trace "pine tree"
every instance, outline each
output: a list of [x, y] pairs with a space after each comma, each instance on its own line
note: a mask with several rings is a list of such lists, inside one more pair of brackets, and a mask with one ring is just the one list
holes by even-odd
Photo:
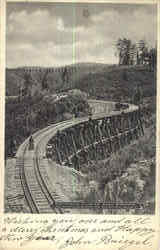
[[131, 40], [124, 38], [122, 40], [120, 37], [117, 41], [115, 47], [116, 45], [116, 49], [118, 53], [119, 61], [119, 65], [128, 65], [129, 63], [129, 52], [131, 45]]

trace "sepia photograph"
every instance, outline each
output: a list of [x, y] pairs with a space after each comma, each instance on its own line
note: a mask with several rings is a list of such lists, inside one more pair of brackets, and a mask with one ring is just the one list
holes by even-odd
[[156, 199], [156, 142], [157, 58], [157, 4], [116, 3], [54, 2], [6, 2], [5, 81], [5, 135], [4, 213], [31, 214], [68, 214], [107, 215], [155, 215]]

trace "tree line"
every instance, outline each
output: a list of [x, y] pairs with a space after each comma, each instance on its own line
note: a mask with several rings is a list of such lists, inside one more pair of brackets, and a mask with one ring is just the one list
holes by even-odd
[[119, 65], [148, 65], [148, 66], [151, 72], [152, 71], [156, 68], [157, 62], [157, 49], [155, 48], [149, 48], [149, 47], [145, 40], [141, 40], [136, 43], [133, 43], [130, 39], [124, 38], [119, 38], [116, 42], [115, 46], [116, 48], [116, 55], [118, 56], [119, 60]]

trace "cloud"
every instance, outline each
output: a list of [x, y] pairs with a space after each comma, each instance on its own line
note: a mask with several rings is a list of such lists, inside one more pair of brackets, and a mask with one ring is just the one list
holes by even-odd
[[47, 10], [38, 10], [29, 14], [26, 11], [16, 12], [11, 13], [8, 19], [7, 26], [7, 37], [8, 41], [16, 42], [19, 43], [25, 41], [25, 42], [40, 43], [38, 42], [54, 41], [54, 43], [59, 44], [64, 42], [66, 43], [70, 43], [72, 42], [71, 37], [69, 33], [71, 32], [66, 29], [64, 29], [63, 20], [60, 18], [52, 17]]
[[[86, 62], [90, 61], [108, 63], [116, 63], [117, 59], [114, 54], [115, 54], [114, 45], [116, 40], [120, 37], [125, 37], [135, 41], [142, 39], [145, 39], [150, 46], [154, 46], [157, 38], [156, 35], [156, 27], [157, 23], [156, 16], [156, 11], [155, 7], [151, 5], [149, 6], [117, 5], [105, 5], [101, 6], [101, 4], [76, 5], [76, 8], [72, 3], [71, 5], [59, 4], [41, 6], [35, 4], [30, 7], [23, 5], [23, 8], [13, 8], [8, 11], [7, 20], [7, 66], [12, 67], [27, 65], [56, 66], [74, 62]], [[88, 10], [88, 15], [83, 15], [84, 8]], [[16, 6], [21, 6], [20, 4]]]

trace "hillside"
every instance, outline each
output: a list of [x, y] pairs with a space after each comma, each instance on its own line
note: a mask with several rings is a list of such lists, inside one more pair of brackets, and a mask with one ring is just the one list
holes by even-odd
[[90, 73], [78, 81], [76, 83], [76, 88], [78, 88], [89, 93], [92, 96], [96, 96], [100, 98], [104, 98], [108, 100], [115, 100], [128, 101], [130, 102], [135, 85], [138, 84], [140, 85], [143, 91], [143, 96], [145, 97], [156, 96], [156, 77], [154, 72], [149, 72], [146, 68], [138, 67], [122, 67], [124, 66], [119, 67], [114, 66], [100, 72]]
[[[61, 76], [64, 68], [55, 69], [51, 69], [46, 76], [45, 84], [47, 84], [48, 90], [42, 88], [42, 84], [45, 72], [42, 68], [39, 71], [35, 70], [30, 73], [30, 80], [29, 84], [32, 91], [32, 96], [25, 96], [21, 101], [12, 97], [18, 95], [18, 86], [24, 85], [25, 79], [24, 68], [14, 70], [6, 69], [6, 90], [8, 97], [6, 99], [5, 134], [6, 158], [13, 155], [10, 149], [13, 140], [16, 140], [16, 148], [28, 136], [35, 131], [45, 126], [50, 123], [61, 121], [67, 119], [71, 119], [75, 114], [88, 115], [89, 109], [86, 97], [106, 100], [126, 102], [132, 103], [134, 91], [137, 84], [141, 87], [142, 94], [141, 107], [143, 109], [142, 116], [144, 135], [130, 145], [121, 149], [121, 150], [107, 159], [100, 161], [93, 161], [82, 169], [87, 175], [88, 181], [95, 183], [96, 194], [93, 198], [93, 190], [88, 189], [88, 193], [82, 193], [79, 199], [88, 202], [91, 200], [97, 202], [101, 196], [102, 202], [108, 201], [108, 191], [110, 194], [110, 201], [114, 201], [115, 198], [109, 186], [116, 186], [119, 182], [119, 193], [116, 197], [116, 201], [142, 203], [146, 201], [150, 203], [150, 207], [146, 207], [141, 211], [134, 211], [135, 214], [140, 213], [154, 214], [155, 205], [155, 153], [156, 149], [155, 145], [156, 137], [156, 72], [150, 72], [147, 66], [121, 66], [98, 64], [81, 64], [67, 66], [69, 74], [68, 81], [63, 81]], [[114, 175], [114, 169], [123, 173], [118, 177]], [[69, 89], [74, 89], [74, 90], [62, 92]], [[57, 95], [58, 91], [63, 93]], [[118, 213], [122, 211], [116, 211], [113, 213]], [[109, 211], [103, 211], [105, 214]]]
[[64, 83], [61, 78], [61, 74], [64, 68], [51, 68], [46, 77], [46, 82], [48, 89], [43, 89], [41, 84], [45, 73], [44, 68], [39, 70], [34, 69], [29, 76], [29, 85], [32, 91], [32, 98], [26, 96], [27, 99], [20, 103], [11, 96], [18, 96], [19, 86], [24, 85], [25, 79], [25, 75], [24, 68], [12, 69], [6, 69], [6, 93], [8, 97], [6, 100], [6, 137], [14, 134], [14, 122], [11, 126], [9, 121], [14, 120], [22, 127], [22, 119], [26, 125], [26, 120], [28, 116], [29, 107], [31, 107], [31, 115], [30, 119], [34, 120], [43, 113], [43, 120], [46, 116], [46, 123], [52, 121], [53, 114], [56, 119], [64, 119], [60, 115], [68, 112], [73, 114], [75, 108], [80, 102], [83, 106], [81, 110], [85, 110], [87, 106], [86, 101], [78, 100], [76, 96], [72, 102], [69, 96], [69, 102], [64, 100], [57, 107], [51, 100], [47, 105], [45, 97], [52, 95], [63, 90], [78, 89], [82, 91], [82, 93], [87, 93], [90, 98], [102, 99], [114, 101], [129, 102], [131, 103], [135, 87], [138, 83], [141, 86], [143, 98], [143, 103], [147, 108], [146, 112], [150, 115], [156, 111], [156, 73], [148, 71], [147, 67], [141, 66], [121, 66], [87, 63], [79, 63], [81, 64], [67, 66], [70, 79]]
[[[134, 88], [137, 83], [141, 85], [143, 92], [144, 97], [156, 96], [156, 77], [155, 72], [150, 72], [146, 67], [142, 66], [120, 66], [100, 64], [92, 64], [80, 63], [82, 64], [71, 65], [67, 66], [68, 77], [67, 81], [62, 81], [62, 72], [65, 68], [57, 68], [59, 69], [51, 68], [50, 70], [46, 75], [45, 83], [48, 89], [48, 93], [53, 93], [62, 91], [74, 88], [79, 89], [83, 91], [88, 93], [90, 97], [103, 98], [109, 100], [131, 101], [132, 96]], [[18, 86], [23, 85], [24, 83], [24, 68], [14, 70], [8, 69], [6, 71], [6, 85], [7, 95], [11, 96], [18, 95]], [[31, 77], [31, 82], [33, 93], [38, 92], [42, 92], [42, 82], [45, 72], [41, 67], [41, 71], [34, 70], [30, 73]]]
[[[45, 82], [50, 92], [54, 93], [63, 90], [75, 88], [77, 81], [81, 80], [82, 78], [91, 73], [101, 72], [102, 70], [107, 69], [108, 65], [103, 64], [87, 63], [81, 63], [77, 64], [64, 66], [67, 68], [67, 81], [63, 81], [62, 76], [63, 78], [64, 67], [54, 68], [30, 67], [34, 70], [28, 74], [31, 76], [31, 84], [35, 87], [40, 91], [42, 87], [42, 82], [44, 78], [45, 77]], [[18, 90], [19, 86], [24, 85], [25, 71], [31, 69], [28, 67], [21, 67], [23, 68], [7, 69], [6, 70], [6, 83], [7, 95], [11, 96], [18, 95]], [[48, 70], [47, 74], [45, 76], [45, 72]]]

